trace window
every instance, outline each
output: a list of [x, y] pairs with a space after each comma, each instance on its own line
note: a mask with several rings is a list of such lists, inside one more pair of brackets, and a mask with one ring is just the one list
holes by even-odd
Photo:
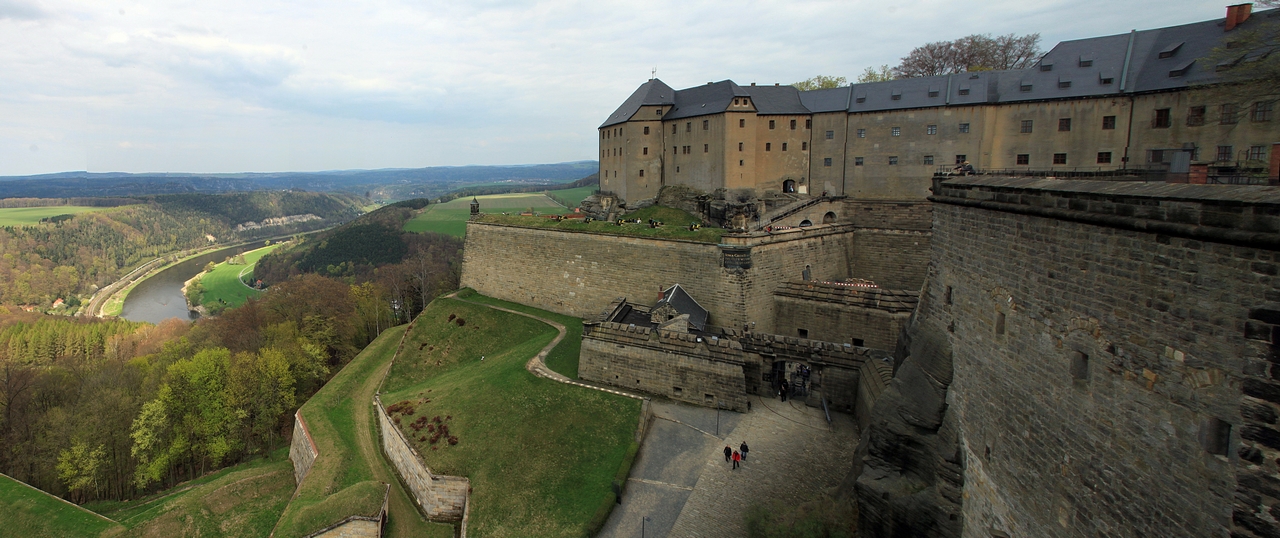
[[1148, 163], [1162, 163], [1166, 162], [1165, 157], [1165, 151], [1156, 149], [1157, 150], [1148, 150]]
[[650, 128], [649, 126], [645, 126], [643, 130], [643, 134], [645, 135], [649, 135], [650, 133]]
[[1067, 164], [1067, 153], [1055, 153], [1053, 156], [1053, 164], [1058, 165], [1063, 165]]
[[639, 172], [639, 177], [644, 177], [645, 173], [644, 169], [640, 169]]
[[775, 120], [769, 120], [769, 129], [771, 130], [775, 129]]
[[799, 338], [806, 338], [808, 337], [808, 333], [807, 329], [799, 328], [797, 329]]
[[891, 136], [900, 136], [901, 131], [900, 127], [892, 127], [891, 130]]
[[828, 167], [832, 166], [832, 158], [824, 158], [824, 159], [823, 163], [824, 167]]
[[771, 143], [766, 143], [765, 146], [765, 151], [771, 151]]
[[1081, 58], [1079, 62], [1079, 67], [1088, 67], [1092, 66], [1094, 60], [1090, 59], [1085, 59]]
[[856, 134], [858, 138], [865, 138], [866, 136], [866, 129], [864, 128], [858, 128]]
[[1112, 156], [1111, 152], [1098, 152], [1097, 157], [1097, 164], [1110, 164], [1112, 161]]
[[1175, 55], [1183, 44], [1185, 42], [1178, 42], [1169, 46], [1162, 50], [1158, 53], [1158, 57], [1162, 59], [1171, 57]]
[[802, 142], [802, 151], [806, 151], [808, 149], [807, 146], [807, 142]]
[[1058, 85], [1059, 88], [1062, 89], [1070, 88], [1072, 83], [1070, 80], [1059, 80]]
[[1169, 108], [1163, 108], [1159, 109], [1155, 109], [1152, 121], [1152, 128], [1169, 128], [1171, 124], [1171, 116]]
[[890, 156], [888, 159], [888, 164], [891, 165], [897, 165], [898, 163], [898, 157], [896, 156]]
[[1073, 379], [1079, 381], [1087, 381], [1089, 377], [1088, 355], [1074, 350], [1071, 354], [1071, 360], [1069, 368], [1070, 373]]
[[996, 314], [995, 327], [995, 335], [1001, 335], [1005, 334], [1006, 316], [1004, 312], [1000, 312]]
[[1040, 71], [1045, 72], [1051, 71], [1053, 67], [1053, 63], [1042, 63], [1040, 66]]
[[1216, 161], [1223, 162], [1231, 161], [1233, 156], [1233, 147], [1228, 145], [1218, 145], [1216, 153]]
[[1016, 164], [1021, 165], [1029, 165], [1029, 154], [1016, 154]]
[[644, 155], [648, 155], [648, 147], [643, 147], [642, 150], [642, 154]]
[[1234, 124], [1238, 122], [1237, 112], [1237, 108], [1235, 104], [1229, 104], [1221, 105], [1221, 113], [1220, 124]]
[[740, 166], [744, 166], [744, 160], [740, 160], [739, 163]]
[[678, 154], [678, 148], [675, 146], [673, 146], [673, 150], [672, 153], [674, 154]]
[[937, 133], [937, 125], [935, 124], [931, 124], [927, 126], [927, 134], [930, 135], [936, 135]]
[[901, 91], [896, 91], [896, 90], [891, 93], [891, 99], [894, 100], [901, 100], [902, 95]]
[[702, 128], [705, 132], [705, 130], [709, 130], [709, 120], [703, 120], [702, 123]]
[[1250, 160], [1257, 160], [1259, 161], [1265, 159], [1265, 146], [1257, 145], [1249, 147], [1247, 159]]
[[930, 88], [928, 92], [928, 97], [936, 97], [940, 94], [938, 89]]
[[1273, 116], [1274, 101], [1261, 101], [1255, 103], [1251, 117], [1252, 122], [1260, 122], [1271, 121]]
[[967, 160], [967, 156], [963, 154], [958, 154], [956, 155], [955, 156], [955, 164], [961, 164]]
[[784, 142], [783, 141], [781, 148], [782, 151], [787, 151], [788, 147], [788, 143]]
[[857, 166], [863, 166], [864, 162], [864, 158], [862, 157], [855, 157], [855, 160], [854, 165]]
[[678, 126], [677, 125], [673, 123], [672, 126], [672, 134], [676, 134]]
[[970, 93], [970, 89], [966, 87], [963, 87], [958, 90], [958, 94], [961, 95], [969, 95]]
[[970, 133], [970, 123], [959, 123], [958, 128], [958, 133]]
[[739, 119], [739, 126], [740, 128], [744, 128], [745, 126], [745, 119]]
[[739, 99], [734, 99], [734, 105], [739, 105]]
[[933, 165], [934, 163], [934, 159], [933, 155], [924, 155], [922, 164], [927, 165]]
[[1060, 118], [1058, 125], [1058, 131], [1071, 131], [1071, 118]]
[[744, 151], [744, 144], [743, 142], [739, 142], [738, 145], [738, 151]]
[[1197, 126], [1204, 125], [1205, 122], [1206, 106], [1193, 106], [1188, 109], [1187, 122], [1187, 126]]
[[825, 138], [831, 141], [834, 137], [834, 131], [830, 130], [829, 130], [825, 132]]
[[655, 110], [656, 115], [661, 116], [662, 114], [662, 109], [660, 108]]
[[1033, 133], [1033, 120], [1021, 120], [1020, 127], [1020, 133]]
[[1113, 77], [1100, 77], [1099, 81], [1101, 85], [1109, 85], [1113, 83]]
[[1033, 87], [1032, 83], [1027, 81], [1023, 81], [1020, 85], [1020, 92], [1028, 92], [1032, 91]]
[[810, 119], [806, 119], [805, 126], [806, 129], [811, 129], [812, 120]]
[[1114, 130], [1116, 127], [1116, 116], [1104, 116], [1102, 123], [1102, 130]]
[[790, 128], [791, 130], [795, 130], [796, 128], [796, 124], [797, 124], [796, 120], [792, 119], [791, 121], [790, 119]]
[[856, 103], [863, 103], [867, 100], [866, 99], [865, 95], [857, 95], [855, 99]]
[[686, 132], [691, 132], [691, 122], [686, 122]]
[[709, 144], [704, 144], [704, 153], [708, 153], [709, 151]]

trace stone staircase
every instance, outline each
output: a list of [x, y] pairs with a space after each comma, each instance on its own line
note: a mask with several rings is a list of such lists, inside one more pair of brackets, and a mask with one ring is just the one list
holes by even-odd
[[795, 201], [766, 212], [756, 224], [752, 226], [752, 231], [758, 231], [769, 225], [773, 222], [796, 213], [806, 208], [819, 203], [830, 200], [830, 197], [802, 197], [797, 195], [789, 194], [785, 196], [795, 198]]

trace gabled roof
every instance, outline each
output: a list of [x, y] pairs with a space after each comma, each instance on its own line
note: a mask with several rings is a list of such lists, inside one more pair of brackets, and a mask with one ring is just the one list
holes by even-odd
[[675, 107], [662, 118], [665, 120], [678, 119], [720, 113], [726, 111], [734, 98], [751, 96], [746, 90], [729, 80], [710, 83], [705, 85], [692, 87], [675, 92]]
[[672, 105], [675, 101], [675, 91], [659, 79], [654, 78], [643, 84], [619, 107], [608, 118], [599, 128], [603, 128], [626, 122], [643, 106], [652, 105]]
[[844, 87], [798, 92], [801, 103], [811, 112], [815, 113], [845, 111], [849, 107], [851, 87], [845, 85]]
[[751, 86], [744, 88], [751, 97], [758, 114], [763, 115], [790, 114], [808, 114], [812, 112], [802, 103], [799, 90], [792, 86], [779, 86]]
[[700, 331], [705, 329], [708, 314], [707, 310], [695, 300], [677, 283], [663, 292], [663, 298], [654, 305], [654, 310], [666, 304], [670, 304], [678, 313], [689, 315], [689, 324], [695, 329]]

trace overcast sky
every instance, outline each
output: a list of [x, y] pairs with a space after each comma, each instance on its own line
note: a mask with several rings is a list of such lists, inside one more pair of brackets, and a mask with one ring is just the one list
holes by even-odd
[[313, 0], [289, 2], [215, 0], [138, 3], [124, 1], [0, 0], [0, 176], [77, 170], [140, 172], [227, 172], [409, 167], [442, 165], [544, 163], [596, 158], [596, 128], [656, 67], [659, 78], [677, 89], [730, 78], [740, 83], [790, 83], [820, 74], [854, 77], [867, 66], [895, 63], [916, 45], [978, 33], [1041, 33], [1044, 50], [1061, 41], [1224, 17], [1226, 3], [1183, 0], [806, 1], [802, 0], [711, 2], [689, 0], [520, 2], [500, 0], [352, 1]]

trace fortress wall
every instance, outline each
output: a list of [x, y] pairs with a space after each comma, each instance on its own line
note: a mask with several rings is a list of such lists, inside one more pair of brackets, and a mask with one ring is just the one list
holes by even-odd
[[1267, 509], [1276, 503], [1280, 385], [1273, 380], [1280, 341], [1279, 278], [1280, 189], [1108, 184], [1103, 182], [987, 179], [935, 185], [933, 262], [938, 270], [928, 285], [950, 342], [955, 376], [947, 398], [958, 420], [964, 465], [963, 536], [986, 537], [995, 529], [1013, 536], [1274, 536], [1280, 531]]
[[[755, 320], [758, 331], [772, 331], [774, 316], [773, 291], [780, 283], [801, 277], [805, 264], [811, 264], [813, 277], [835, 279], [848, 277], [853, 229], [845, 225], [818, 226], [779, 233], [725, 238], [721, 245], [530, 228], [474, 222], [468, 224], [461, 284], [489, 296], [579, 317], [593, 317], [619, 296], [640, 304], [653, 304], [663, 289], [680, 282], [710, 312], [710, 324], [737, 327]], [[726, 250], [734, 253], [726, 260]]]
[[926, 277], [925, 271], [929, 263], [933, 205], [928, 202], [877, 202], [861, 200], [846, 200], [844, 221], [851, 222], [856, 228], [852, 263], [853, 277], [871, 280], [885, 289], [919, 290]]
[[294, 466], [295, 484], [299, 486], [314, 463], [318, 455], [318, 450], [300, 413], [295, 411], [295, 424], [292, 437], [289, 456]]
[[425, 514], [431, 519], [437, 521], [458, 521], [462, 519], [468, 500], [469, 480], [463, 477], [441, 476], [433, 475], [429, 468], [423, 463], [419, 454], [410, 446], [397, 425], [393, 423], [379, 399], [375, 397], [375, 406], [378, 422], [382, 450], [394, 467], [397, 473]]
[[579, 374], [582, 379], [633, 390], [666, 396], [679, 401], [740, 411], [746, 411], [747, 393], [743, 364], [747, 358], [740, 345], [726, 340], [696, 342], [695, 335], [654, 330], [644, 327], [631, 327], [615, 323], [603, 323], [584, 334], [581, 350]]
[[[829, 342], [854, 343], [854, 338], [864, 341], [859, 345], [879, 349], [894, 349], [901, 330], [910, 316], [910, 308], [895, 312], [860, 305], [824, 300], [811, 294], [790, 294], [775, 294], [776, 321], [775, 329], [778, 334], [797, 336]], [[806, 331], [805, 335], [799, 334], [801, 329]]]

